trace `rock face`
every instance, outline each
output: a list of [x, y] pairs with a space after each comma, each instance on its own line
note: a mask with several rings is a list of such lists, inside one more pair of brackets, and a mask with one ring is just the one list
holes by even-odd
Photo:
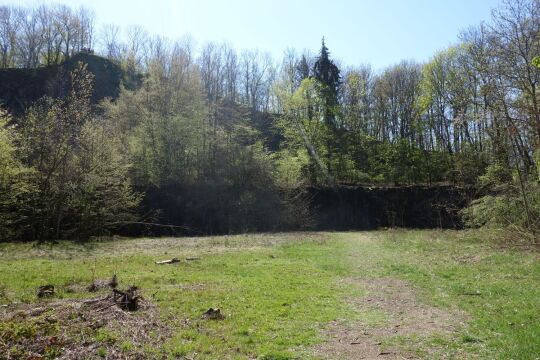
[[85, 53], [79, 53], [61, 64], [33, 69], [20, 69], [16, 68], [0, 69], [0, 105], [15, 115], [21, 115], [29, 105], [44, 96], [59, 97], [65, 94], [69, 88], [69, 72], [75, 68], [79, 62], [87, 63], [87, 68], [94, 76], [94, 88], [92, 98], [94, 104], [105, 98], [116, 98], [119, 94], [121, 84], [130, 89], [135, 88], [139, 85], [142, 79], [139, 75], [129, 75], [117, 63], [101, 57]]
[[[481, 195], [476, 188], [448, 185], [380, 187], [337, 185], [332, 187], [311, 187], [302, 190], [308, 201], [310, 223], [307, 228], [314, 230], [344, 231], [351, 230], [368, 230], [389, 227], [416, 228], [439, 228], [454, 229], [463, 227], [459, 213], [472, 200]], [[265, 196], [263, 188], [256, 198], [262, 200], [256, 202], [252, 210], [235, 209], [235, 188], [226, 185], [212, 186], [205, 184], [196, 184], [189, 186], [163, 186], [159, 188], [145, 189], [145, 197], [142, 204], [144, 211], [160, 209], [158, 222], [165, 224], [185, 225], [185, 228], [170, 228], [164, 227], [151, 229], [131, 227], [127, 235], [138, 235], [147, 231], [155, 235], [185, 235], [224, 234], [260, 231], [277, 231], [298, 230], [298, 228], [287, 226], [281, 222], [279, 203], [269, 201], [270, 196]], [[240, 216], [239, 210], [245, 211], [245, 216]]]
[[459, 228], [463, 226], [458, 211], [462, 209], [473, 199], [478, 197], [477, 189], [473, 187], [462, 187], [447, 185], [383, 187], [351, 186], [340, 185], [333, 187], [315, 187], [308, 189], [312, 199], [315, 226], [317, 230], [365, 230], [386, 227], [425, 228]]

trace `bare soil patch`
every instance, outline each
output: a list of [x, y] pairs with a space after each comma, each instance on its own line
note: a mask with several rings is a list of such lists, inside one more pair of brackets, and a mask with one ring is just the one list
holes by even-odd
[[419, 356], [398, 347], [387, 347], [383, 345], [384, 340], [396, 336], [416, 336], [425, 337], [437, 334], [453, 334], [464, 324], [465, 316], [461, 313], [436, 308], [418, 301], [417, 290], [407, 282], [400, 280], [388, 278], [379, 278], [371, 279], [359, 278], [346, 280], [348, 282], [362, 286], [367, 292], [366, 296], [359, 298], [351, 299], [351, 304], [355, 310], [363, 311], [376, 309], [384, 312], [388, 319], [383, 326], [369, 326], [359, 323], [347, 324], [337, 321], [333, 322], [324, 332], [329, 341], [319, 345], [314, 349], [317, 355], [330, 359], [415, 359]]
[[138, 299], [138, 310], [133, 312], [122, 310], [108, 295], [84, 300], [54, 300], [33, 304], [17, 304], [0, 308], [0, 352], [7, 359], [82, 359], [106, 357], [108, 359], [137, 359], [148, 358], [141, 347], [146, 344], [155, 346], [164, 342], [171, 332], [160, 320], [156, 307], [145, 299]]

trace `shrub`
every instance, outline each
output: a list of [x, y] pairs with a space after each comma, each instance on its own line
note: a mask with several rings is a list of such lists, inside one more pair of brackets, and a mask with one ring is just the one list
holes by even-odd
[[14, 136], [12, 130], [7, 126], [8, 118], [4, 113], [0, 112], [0, 241], [20, 236], [25, 224], [27, 212], [26, 204], [24, 200], [28, 198], [35, 190], [30, 180], [32, 174], [32, 170], [24, 166], [17, 157], [16, 153], [17, 149], [14, 143]]
[[466, 208], [461, 212], [465, 223], [468, 227], [479, 227], [502, 228], [508, 227], [520, 229], [535, 234], [540, 231], [540, 186], [539, 181], [533, 178], [523, 182], [523, 188], [517, 174], [512, 175], [509, 169], [498, 163], [488, 166], [486, 173], [479, 178], [480, 185], [486, 186], [493, 192], [474, 201]]

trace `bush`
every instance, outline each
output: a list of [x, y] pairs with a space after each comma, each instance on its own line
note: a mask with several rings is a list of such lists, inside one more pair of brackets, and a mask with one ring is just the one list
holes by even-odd
[[70, 92], [66, 97], [56, 99], [44, 98], [29, 108], [25, 117], [21, 123], [20, 140], [22, 147], [22, 161], [34, 170], [33, 180], [36, 191], [26, 198], [17, 200], [18, 205], [30, 204], [33, 210], [28, 216], [28, 231], [25, 237], [29, 239], [47, 240], [63, 238], [75, 238], [84, 239], [94, 235], [107, 234], [110, 228], [134, 219], [134, 211], [140, 200], [139, 196], [133, 192], [127, 175], [129, 166], [123, 153], [119, 134], [115, 132], [115, 127], [91, 116], [90, 96], [92, 92], [92, 77], [81, 63], [71, 74], [72, 83]]
[[492, 192], [491, 194], [484, 196], [474, 201], [466, 208], [462, 212], [462, 216], [466, 225], [470, 227], [478, 227], [503, 228], [507, 227], [520, 229], [534, 234], [540, 232], [540, 183], [535, 179], [530, 179], [524, 183], [522, 188], [517, 174], [512, 175], [508, 168], [500, 164], [496, 163], [488, 167], [485, 174], [479, 178], [480, 185], [487, 186]]
[[35, 191], [30, 179], [33, 173], [31, 169], [24, 166], [16, 156], [16, 148], [14, 142], [14, 136], [11, 130], [7, 127], [8, 119], [4, 113], [0, 112], [0, 241], [20, 236], [26, 224], [28, 208], [27, 209], [25, 199], [29, 198]]

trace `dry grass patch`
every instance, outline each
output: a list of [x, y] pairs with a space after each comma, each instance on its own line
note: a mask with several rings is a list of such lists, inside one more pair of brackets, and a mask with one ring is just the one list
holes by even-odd
[[143, 298], [138, 301], [139, 308], [136, 312], [123, 311], [112, 301], [110, 296], [81, 300], [59, 300], [28, 304], [14, 304], [0, 309], [0, 353], [7, 359], [78, 359], [91, 358], [124, 359], [150, 358], [145, 350], [149, 345], [156, 348], [170, 336], [170, 332], [160, 319], [157, 310], [153, 304]]

